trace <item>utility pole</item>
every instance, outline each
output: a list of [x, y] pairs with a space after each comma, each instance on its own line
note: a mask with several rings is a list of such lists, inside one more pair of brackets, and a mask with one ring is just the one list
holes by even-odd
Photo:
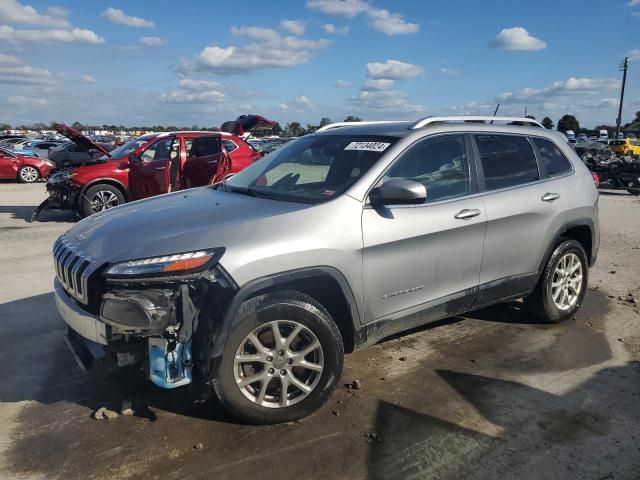
[[615, 138], [617, 139], [620, 133], [621, 118], [623, 106], [624, 95], [628, 65], [628, 57], [625, 57], [624, 61], [620, 66], [621, 71], [623, 71], [623, 79], [622, 83], [620, 99], [618, 116], [616, 122], [616, 133]]
[[525, 106], [524, 109], [524, 115], [526, 119], [527, 116], [527, 106]]

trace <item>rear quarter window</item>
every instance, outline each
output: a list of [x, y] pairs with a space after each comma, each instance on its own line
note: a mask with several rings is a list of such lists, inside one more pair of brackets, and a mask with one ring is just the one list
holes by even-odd
[[483, 134], [476, 134], [474, 137], [479, 151], [484, 177], [486, 190], [495, 190], [529, 183], [540, 179], [538, 167], [534, 152], [527, 138], [519, 135]]
[[532, 139], [538, 150], [540, 163], [546, 172], [550, 177], [558, 176], [571, 171], [571, 166], [568, 160], [556, 145], [552, 141], [541, 138], [534, 138]]

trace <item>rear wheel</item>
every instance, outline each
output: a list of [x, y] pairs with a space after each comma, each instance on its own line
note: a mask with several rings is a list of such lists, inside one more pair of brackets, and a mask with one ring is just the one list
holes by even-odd
[[239, 418], [250, 423], [271, 424], [292, 421], [309, 415], [322, 406], [334, 390], [342, 372], [344, 350], [340, 332], [328, 312], [311, 297], [294, 290], [263, 295], [245, 302], [237, 312], [234, 325], [225, 346], [217, 376], [214, 380], [214, 391], [224, 406]]
[[112, 185], [106, 184], [100, 184], [91, 187], [85, 192], [81, 200], [82, 208], [82, 212], [85, 217], [124, 204], [125, 202], [124, 196], [118, 188]]
[[548, 323], [557, 323], [572, 317], [580, 307], [586, 291], [588, 278], [588, 263], [586, 254], [581, 244], [574, 240], [564, 240], [556, 246], [546, 265], [542, 275], [533, 293], [525, 299], [525, 304], [531, 313], [539, 319]]
[[40, 173], [38, 169], [30, 165], [26, 165], [21, 167], [18, 171], [18, 178], [20, 182], [25, 183], [35, 183], [40, 177]]

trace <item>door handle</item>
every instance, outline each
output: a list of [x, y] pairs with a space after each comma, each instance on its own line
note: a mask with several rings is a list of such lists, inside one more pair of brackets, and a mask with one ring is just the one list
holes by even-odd
[[454, 218], [458, 219], [462, 219], [464, 220], [472, 218], [481, 214], [481, 211], [478, 209], [463, 209], [455, 215], [454, 214]]
[[542, 201], [548, 202], [552, 202], [560, 198], [560, 194], [556, 193], [545, 193], [541, 198]]
[[155, 167], [155, 170], [160, 171], [166, 170], [164, 169], [167, 168], [163, 166], [161, 167]]

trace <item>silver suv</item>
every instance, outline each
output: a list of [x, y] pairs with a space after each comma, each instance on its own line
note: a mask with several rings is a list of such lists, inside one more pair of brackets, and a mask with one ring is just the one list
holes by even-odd
[[370, 122], [331, 125], [288, 144], [218, 185], [173, 193], [129, 204], [84, 219], [56, 241], [53, 252], [57, 274], [54, 290], [59, 311], [68, 326], [66, 338], [81, 365], [90, 366], [109, 361], [121, 366], [140, 365], [155, 384], [168, 389], [189, 384], [197, 400], [205, 400], [214, 392], [228, 409], [243, 420], [255, 423], [278, 423], [304, 417], [320, 407], [332, 393], [341, 375], [344, 354], [398, 332], [502, 301], [523, 298], [532, 315], [544, 322], [559, 322], [572, 316], [580, 306], [587, 286], [588, 268], [595, 260], [599, 244], [598, 194], [591, 174], [561, 136], [530, 119], [486, 117], [433, 117], [414, 122]]

